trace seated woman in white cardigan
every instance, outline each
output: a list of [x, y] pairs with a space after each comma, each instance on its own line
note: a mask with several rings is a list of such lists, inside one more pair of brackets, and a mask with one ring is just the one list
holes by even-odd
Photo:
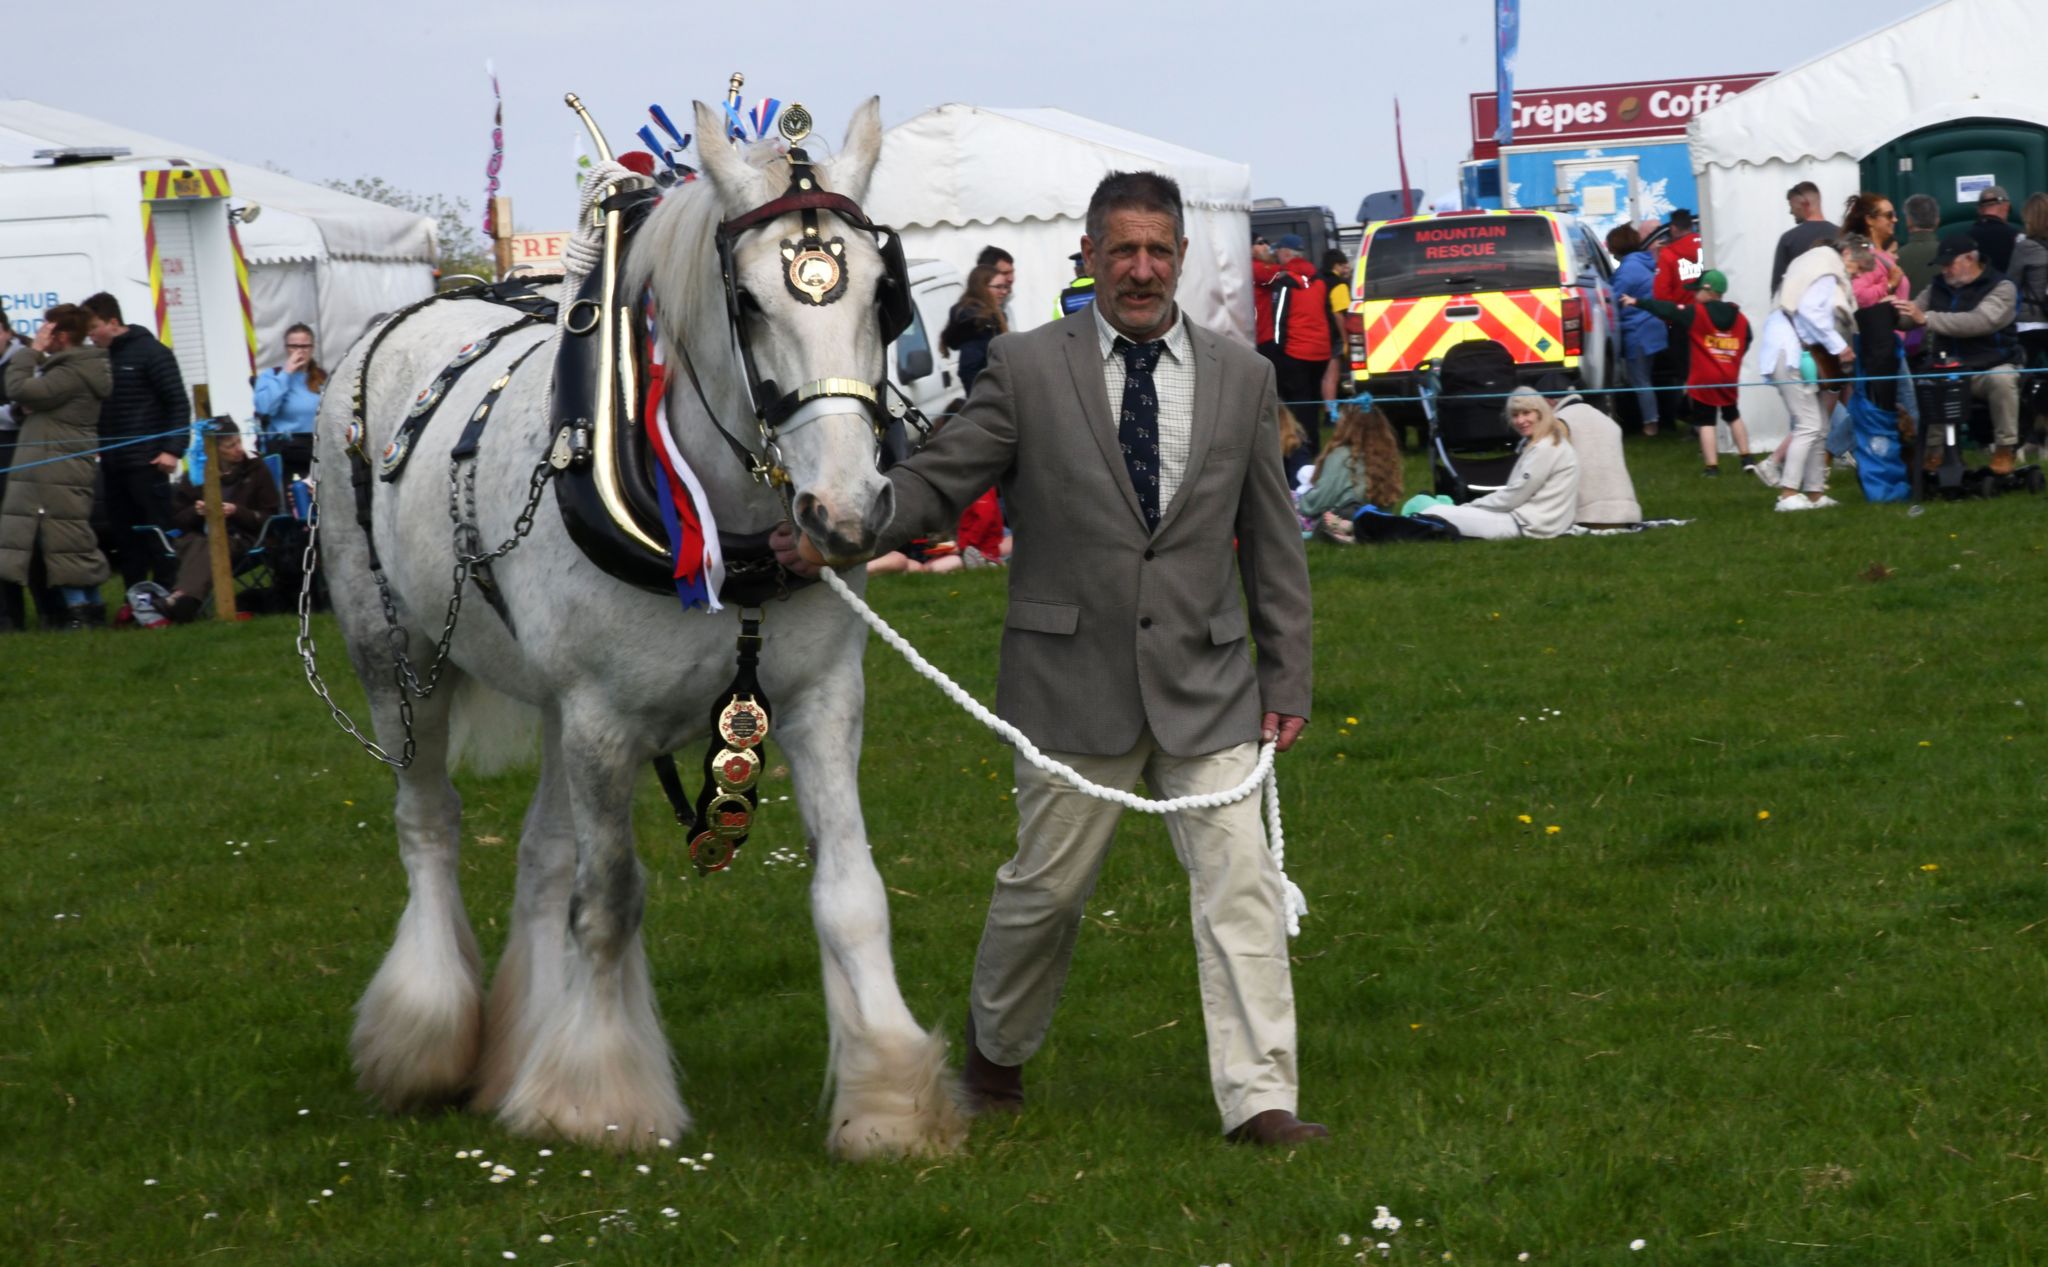
[[1510, 427], [1523, 438], [1517, 460], [1504, 487], [1469, 504], [1437, 507], [1423, 513], [1452, 524], [1463, 537], [1476, 539], [1553, 538], [1570, 531], [1576, 516], [1580, 467], [1566, 427], [1543, 396], [1531, 392], [1518, 392], [1508, 398], [1505, 411]]

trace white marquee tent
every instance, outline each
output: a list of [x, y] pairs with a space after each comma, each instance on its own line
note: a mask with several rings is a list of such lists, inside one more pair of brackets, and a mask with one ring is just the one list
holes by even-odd
[[944, 260], [966, 274], [982, 248], [993, 243], [1016, 258], [1018, 278], [1009, 308], [1014, 328], [1028, 329], [1054, 318], [1058, 293], [1073, 277], [1070, 255], [1079, 249], [1088, 200], [1100, 178], [1116, 170], [1154, 170], [1170, 175], [1181, 184], [1187, 217], [1188, 257], [1178, 293], [1182, 307], [1196, 323], [1249, 340], [1253, 312], [1250, 294], [1250, 168], [1055, 109], [1002, 109], [949, 103], [888, 129], [865, 208], [876, 221], [900, 228], [908, 256]]
[[[2048, 74], [2043, 71], [2043, 51], [2048, 49], [2048, 4], [2038, 0], [1947, 0], [1808, 63], [1780, 74], [1695, 118], [1688, 131], [1701, 196], [1705, 263], [1728, 274], [1733, 298], [1759, 327], [1770, 310], [1770, 273], [1777, 241], [1789, 224], [1784, 192], [1802, 180], [1817, 183], [1830, 219], [1861, 185], [1860, 161], [1901, 136], [1944, 123], [1981, 118], [2048, 126]], [[1772, 389], [1752, 387], [1743, 390], [1742, 411], [1755, 443], [1775, 443], [1785, 430], [1785, 413]], [[1751, 356], [1744, 381], [1762, 377]]]
[[335, 363], [375, 317], [432, 293], [437, 249], [433, 220], [121, 126], [25, 100], [0, 100], [0, 166], [29, 165], [36, 150], [93, 146], [127, 147], [135, 158], [174, 158], [226, 169], [238, 207], [254, 203], [261, 211], [238, 230], [248, 263], [261, 366], [281, 362], [284, 328], [302, 320], [318, 330], [325, 364]]

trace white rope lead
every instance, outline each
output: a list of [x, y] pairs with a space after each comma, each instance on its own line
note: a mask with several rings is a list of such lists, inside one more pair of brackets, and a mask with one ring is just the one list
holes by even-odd
[[1215, 808], [1241, 801], [1263, 787], [1269, 849], [1283, 885], [1288, 936], [1299, 936], [1300, 918], [1308, 913], [1305, 896], [1284, 870], [1285, 845], [1274, 764], [1276, 748], [1272, 742], [1262, 743], [1255, 769], [1234, 789], [1153, 801], [1124, 790], [1095, 783], [1068, 766], [1044, 755], [1023, 733], [988, 709], [930, 662], [850, 588], [832, 568], [820, 568], [819, 577], [854, 610], [882, 640], [902, 654], [909, 664], [963, 709], [1014, 746], [1033, 766], [1067, 783], [1083, 793], [1138, 812], [1162, 815], [1183, 810]]

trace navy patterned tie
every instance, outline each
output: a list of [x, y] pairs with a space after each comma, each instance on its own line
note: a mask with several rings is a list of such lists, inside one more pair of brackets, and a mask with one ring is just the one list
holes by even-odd
[[1138, 344], [1118, 335], [1112, 347], [1124, 357], [1126, 374], [1118, 426], [1119, 440], [1134, 490], [1137, 494], [1148, 529], [1156, 529], [1160, 518], [1160, 501], [1158, 420], [1159, 404], [1153, 374], [1165, 346], [1163, 339]]

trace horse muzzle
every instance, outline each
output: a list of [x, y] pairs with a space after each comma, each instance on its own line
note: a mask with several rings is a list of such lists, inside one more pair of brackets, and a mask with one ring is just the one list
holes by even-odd
[[875, 477], [872, 488], [860, 490], [868, 496], [826, 497], [807, 490], [794, 497], [792, 508], [796, 526], [807, 535], [832, 567], [865, 562], [872, 557], [881, 533], [894, 516], [894, 490], [885, 480]]

